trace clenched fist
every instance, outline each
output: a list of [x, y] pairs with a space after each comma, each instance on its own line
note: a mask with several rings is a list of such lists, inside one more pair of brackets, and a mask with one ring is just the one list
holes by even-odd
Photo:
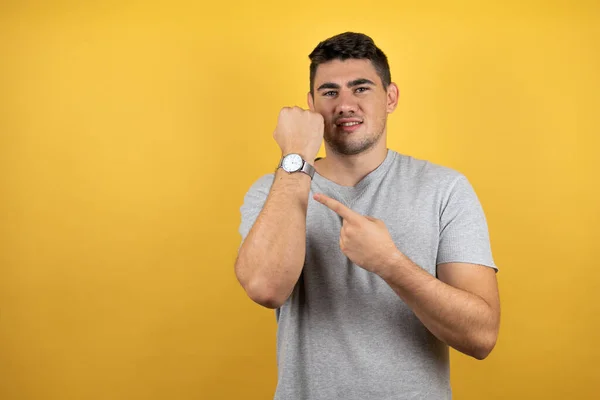
[[284, 107], [279, 114], [277, 126], [274, 132], [273, 136], [280, 147], [283, 155], [291, 153], [299, 153], [307, 162], [312, 163], [318, 152], [322, 142], [324, 133], [324, 121], [322, 115], [314, 112], [297, 107]]
[[335, 200], [322, 194], [315, 194], [313, 198], [338, 214], [343, 220], [339, 243], [342, 251], [353, 263], [371, 272], [382, 275], [401, 253], [395, 245], [384, 222], [378, 219], [368, 216], [364, 216], [352, 210]]

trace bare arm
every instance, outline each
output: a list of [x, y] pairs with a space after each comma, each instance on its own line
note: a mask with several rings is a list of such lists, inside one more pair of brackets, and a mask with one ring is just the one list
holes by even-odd
[[[306, 173], [298, 172], [289, 174], [280, 168], [276, 173], [271, 189], [259, 214], [240, 248], [235, 265], [235, 273], [240, 283], [250, 298], [257, 303], [267, 308], [278, 308], [287, 300], [300, 276], [305, 257], [306, 233], [306, 218], [311, 179]], [[273, 135], [284, 155], [292, 153], [300, 154], [310, 164], [317, 154], [323, 139], [324, 125], [323, 117], [319, 114], [296, 107], [284, 107], [280, 112], [277, 125]]]
[[419, 267], [404, 255], [398, 252], [391, 260], [389, 265], [381, 270], [379, 274], [407, 304], [421, 321], [437, 338], [461, 352], [478, 359], [484, 359], [492, 351], [497, 339], [500, 317], [500, 306], [495, 271], [488, 267], [463, 263], [449, 263], [438, 266], [439, 280]]
[[498, 333], [500, 317], [500, 305], [496, 277], [493, 269], [479, 265], [463, 263], [447, 263], [438, 265], [438, 279], [422, 269], [397, 249], [383, 221], [371, 217], [358, 214], [337, 201], [321, 194], [316, 194], [315, 199], [330, 208], [344, 219], [340, 236], [340, 246], [345, 255], [357, 265], [380, 276], [404, 301], [432, 334], [445, 343], [462, 352], [478, 359], [483, 359], [489, 354], [495, 345]]
[[290, 174], [280, 169], [276, 174], [272, 187], [262, 210], [240, 249], [235, 266], [235, 272], [240, 283], [250, 298], [257, 303], [267, 308], [277, 308], [289, 297], [300, 275], [304, 263], [306, 236], [306, 216], [310, 186], [310, 177], [303, 173]]

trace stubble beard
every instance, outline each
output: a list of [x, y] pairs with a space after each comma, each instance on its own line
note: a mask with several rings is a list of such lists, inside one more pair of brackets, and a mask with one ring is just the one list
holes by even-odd
[[385, 129], [385, 121], [376, 134], [367, 134], [358, 139], [353, 139], [348, 140], [345, 136], [350, 135], [355, 135], [355, 133], [347, 133], [341, 132], [339, 133], [334, 130], [326, 133], [324, 139], [332, 151], [340, 155], [350, 156], [359, 154], [371, 149], [374, 145], [378, 143], [382, 136]]

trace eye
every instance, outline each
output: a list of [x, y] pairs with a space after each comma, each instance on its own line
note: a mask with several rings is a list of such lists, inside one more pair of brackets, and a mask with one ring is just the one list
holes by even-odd
[[357, 93], [362, 93], [367, 91], [370, 90], [368, 87], [359, 87], [354, 91]]
[[325, 97], [333, 97], [338, 93], [335, 91], [328, 91], [321, 94]]

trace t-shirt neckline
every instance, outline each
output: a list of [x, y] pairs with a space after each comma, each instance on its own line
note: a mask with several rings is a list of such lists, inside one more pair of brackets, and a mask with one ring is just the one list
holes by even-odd
[[346, 200], [350, 201], [357, 195], [363, 192], [368, 186], [377, 181], [384, 176], [391, 166], [396, 155], [396, 153], [389, 148], [387, 151], [386, 157], [382, 163], [362, 179], [354, 186], [346, 186], [340, 185], [326, 178], [315, 171], [313, 178], [314, 183], [321, 188], [326, 188], [342, 195]]

